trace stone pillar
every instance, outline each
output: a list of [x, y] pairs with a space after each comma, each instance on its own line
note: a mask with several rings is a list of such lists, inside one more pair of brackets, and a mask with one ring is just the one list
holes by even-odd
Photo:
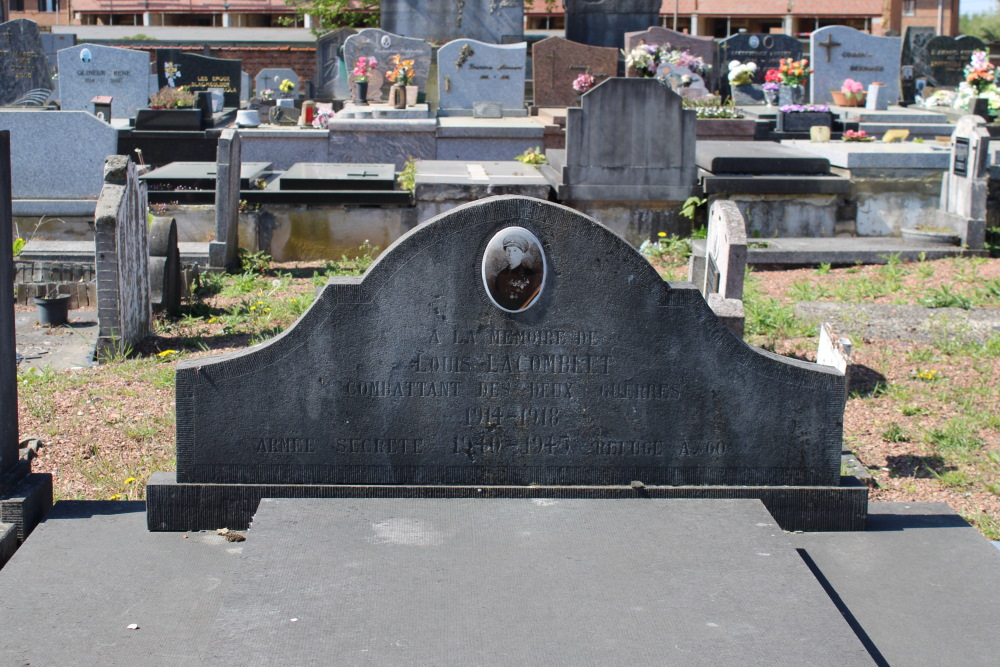
[[0, 477], [11, 469], [18, 460], [18, 425], [16, 383], [15, 336], [13, 297], [12, 219], [10, 153], [10, 132], [5, 130], [0, 132]]
[[241, 139], [239, 133], [232, 129], [225, 129], [219, 139], [217, 153], [215, 218], [216, 216], [216, 233], [215, 240], [209, 244], [209, 265], [214, 268], [231, 268], [237, 262], [239, 241], [238, 236], [241, 159]]

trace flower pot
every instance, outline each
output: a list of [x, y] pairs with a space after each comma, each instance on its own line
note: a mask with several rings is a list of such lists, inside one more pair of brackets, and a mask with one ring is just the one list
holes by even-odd
[[354, 89], [354, 103], [357, 105], [368, 105], [367, 99], [368, 93], [368, 80], [363, 81], [354, 81], [353, 85]]
[[406, 109], [407, 104], [405, 87], [399, 84], [395, 84], [390, 87], [390, 95], [389, 97], [391, 106], [396, 109]]
[[763, 90], [764, 98], [767, 106], [776, 106], [778, 99], [778, 90]]
[[830, 127], [832, 123], [832, 114], [829, 112], [794, 112], [788, 113], [780, 112], [777, 116], [777, 132], [790, 133], [796, 132], [809, 133], [811, 127], [816, 126]]
[[830, 90], [831, 95], [833, 98], [833, 103], [838, 106], [857, 107], [865, 105], [867, 94], [866, 92], [848, 94], [838, 90]]
[[406, 102], [407, 106], [413, 106], [417, 104], [418, 98], [419, 90], [418, 86], [414, 85], [405, 85], [406, 95]]
[[804, 87], [800, 85], [794, 86], [781, 85], [779, 89], [779, 105], [782, 106], [790, 104], [803, 104], [805, 96], [805, 91]]
[[38, 313], [38, 320], [39, 324], [49, 326], [61, 326], [67, 324], [68, 320], [68, 306], [71, 295], [58, 295], [53, 297], [33, 297]]
[[731, 87], [732, 98], [735, 105], [760, 105], [764, 103], [764, 93], [760, 88], [751, 84], [735, 85]]

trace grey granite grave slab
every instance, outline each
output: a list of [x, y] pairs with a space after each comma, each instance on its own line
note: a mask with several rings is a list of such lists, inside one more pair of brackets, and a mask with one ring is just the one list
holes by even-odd
[[811, 65], [814, 70], [810, 84], [811, 101], [815, 104], [830, 104], [833, 100], [830, 90], [839, 90], [847, 78], [861, 83], [866, 91], [870, 83], [883, 82], [883, 91], [893, 105], [899, 99], [900, 59], [901, 40], [897, 37], [884, 37], [874, 36], [846, 26], [828, 26], [815, 31], [810, 35], [810, 46], [812, 54]]
[[[431, 46], [426, 40], [410, 38], [373, 28], [368, 28], [346, 38], [343, 46], [345, 65], [349, 73], [359, 56], [376, 58], [378, 71], [369, 79], [369, 100], [374, 101], [389, 100], [388, 91], [391, 84], [385, 77], [385, 73], [392, 70], [391, 57], [398, 54], [404, 59], [414, 59], [414, 79], [411, 85], [417, 85], [421, 91], [426, 91], [431, 64]], [[381, 97], [374, 99], [371, 93], [375, 90], [381, 90]]]
[[660, 0], [564, 0], [563, 4], [565, 13], [565, 36], [569, 40], [593, 46], [622, 48], [625, 33], [643, 30], [649, 26], [657, 24], [661, 5]]
[[156, 49], [158, 88], [188, 86], [194, 91], [203, 91], [212, 88], [222, 88], [224, 92], [224, 107], [239, 107], [242, 74], [242, 65], [240, 60], [214, 58], [186, 52], [178, 49]]
[[0, 24], [0, 106], [41, 106], [48, 98], [54, 89], [49, 62], [35, 22], [25, 19], [17, 19]]
[[[549, 162], [541, 170], [559, 190], [560, 199], [682, 201], [692, 194], [696, 176], [695, 151], [695, 113], [682, 107], [681, 97], [654, 79], [614, 78], [605, 81], [582, 96], [582, 108], [567, 109], [566, 151], [548, 151]], [[662, 120], [654, 125], [647, 120], [652, 116]]]
[[388, 32], [429, 41], [439, 45], [455, 39], [466, 38], [483, 42], [500, 43], [520, 42], [523, 38], [524, 4], [516, 0], [464, 0], [460, 2], [413, 2], [409, 0], [382, 0], [380, 29]]
[[112, 96], [112, 118], [129, 118], [135, 116], [136, 110], [148, 107], [149, 97], [148, 85], [150, 61], [148, 52], [90, 44], [81, 44], [58, 52], [61, 109], [93, 112], [92, 98], [98, 95]]
[[[207, 664], [263, 664], [280, 655], [283, 662], [298, 664], [538, 664], [682, 663], [687, 664], [866, 664], [869, 655], [765, 510], [755, 501], [389, 500], [268, 500], [262, 502], [208, 642], [228, 649], [202, 656]], [[357, 615], [362, 608], [367, 622], [358, 625]]]
[[767, 34], [741, 33], [729, 37], [718, 42], [716, 62], [719, 63], [719, 82], [724, 99], [731, 94], [726, 72], [730, 61], [737, 60], [743, 63], [754, 62], [757, 66], [752, 85], [759, 90], [768, 69], [779, 67], [782, 58], [801, 59], [803, 54], [802, 43], [794, 37], [782, 34]]
[[915, 144], [911, 142], [895, 144], [852, 142], [848, 143], [826, 142], [812, 142], [805, 140], [783, 140], [781, 145], [787, 145], [827, 159], [831, 166], [846, 169], [910, 169], [944, 171], [950, 167], [951, 153], [948, 148], [924, 144]]
[[926, 50], [929, 60], [928, 66], [930, 71], [927, 84], [931, 87], [957, 87], [965, 78], [963, 70], [969, 63], [973, 52], [977, 50], [986, 50], [986, 44], [977, 37], [967, 35], [956, 38], [944, 35], [938, 35], [927, 41]]
[[714, 174], [776, 174], [821, 175], [829, 174], [830, 160], [787, 145], [762, 142], [751, 143], [747, 142], [705, 141], [699, 140], [696, 146], [696, 158], [698, 167]]
[[[1000, 605], [1000, 552], [944, 503], [879, 503], [872, 503], [867, 533], [792, 534], [788, 537], [848, 619], [875, 658], [889, 665], [991, 665], [1000, 653]], [[871, 595], [874, 582], [880, 593]]]
[[[290, 69], [286, 68], [266, 68], [259, 71], [254, 78], [254, 93], [259, 97], [262, 90], [267, 89], [272, 90], [274, 97], [289, 97], [296, 98], [301, 96], [302, 92], [299, 83], [299, 77], [297, 73]], [[288, 80], [295, 84], [295, 87], [291, 93], [285, 95], [280, 92], [279, 87], [283, 80]]]
[[[228, 542], [214, 533], [184, 535], [148, 533], [144, 528], [143, 502], [64, 501], [57, 504], [17, 554], [0, 572], [0, 595], [4, 601], [4, 631], [0, 636], [0, 662], [5, 664], [116, 665], [154, 664], [179, 666], [197, 664], [212, 622], [244, 545]], [[132, 623], [140, 627], [136, 630], [126, 629]], [[45, 575], [39, 577], [42, 562]]]
[[437, 51], [438, 69], [439, 115], [471, 115], [474, 104], [486, 102], [499, 104], [504, 116], [526, 116], [527, 112], [524, 106], [524, 87], [527, 47], [526, 43], [503, 45], [488, 44], [470, 39], [458, 39], [444, 45]]
[[[745, 346], [718, 323], [692, 285], [664, 283], [636, 251], [600, 224], [568, 209], [529, 198], [495, 197], [451, 211], [403, 236], [360, 280], [332, 281], [300, 322], [275, 339], [249, 351], [180, 365], [177, 383], [177, 479], [182, 482], [329, 484], [620, 484], [639, 479], [649, 484], [733, 484], [838, 485], [844, 377], [823, 369]], [[511, 312], [494, 303], [501, 284], [488, 278], [500, 268], [487, 244], [498, 244], [522, 225], [543, 245], [527, 246], [539, 285], [526, 309]], [[272, 409], [279, 395], [297, 408]], [[292, 371], [277, 377], [269, 370], [277, 364]], [[700, 401], [684, 401], [696, 386]], [[668, 422], [659, 418], [665, 408], [674, 415]]]
[[[748, 250], [748, 265], [817, 266], [822, 263], [847, 266], [860, 263], [867, 264], [885, 264], [889, 257], [896, 256], [903, 261], [918, 261], [922, 257], [927, 260], [958, 256], [983, 256], [985, 251], [964, 249], [956, 246], [905, 243], [900, 237], [866, 236], [824, 238], [796, 237], [769, 238], [764, 241], [752, 241]], [[696, 239], [693, 243], [692, 252], [704, 253], [704, 241]]]
[[[17, 199], [96, 199], [102, 187], [104, 159], [117, 151], [117, 131], [108, 124], [83, 111], [0, 110], [0, 129], [11, 130], [13, 171], [13, 196]], [[66, 150], [67, 137], [74, 137], [74, 150]]]
[[[14, 281], [12, 249], [13, 225], [11, 202], [11, 150], [9, 130], [0, 131], [0, 285], [5, 286], [0, 291], [0, 478], [12, 469], [19, 459], [17, 379], [15, 356], [15, 321], [12, 285]], [[0, 553], [0, 564], [5, 559]]]
[[342, 28], [326, 33], [318, 38], [316, 44], [316, 73], [315, 77], [317, 90], [319, 95], [343, 99], [350, 96], [350, 88], [347, 82], [348, 74], [343, 55], [343, 49], [344, 43], [349, 36], [355, 34], [355, 30], [350, 28]]
[[835, 324], [840, 332], [871, 340], [897, 340], [933, 344], [944, 342], [975, 342], [984, 343], [995, 333], [994, 326], [1000, 326], [1000, 313], [994, 308], [930, 308], [918, 305], [903, 305], [860, 303], [811, 302], [800, 302], [795, 305], [796, 316], [806, 321], [818, 323], [826, 321]]
[[618, 51], [614, 48], [589, 46], [570, 41], [560, 37], [548, 37], [532, 45], [533, 81], [533, 102], [535, 107], [564, 107], [577, 105], [580, 93], [571, 86], [580, 74], [589, 74], [595, 77], [595, 84], [616, 75], [618, 62]]

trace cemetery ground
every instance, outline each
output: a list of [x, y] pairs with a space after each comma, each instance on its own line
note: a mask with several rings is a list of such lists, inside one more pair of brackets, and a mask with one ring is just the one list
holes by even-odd
[[[134, 355], [105, 359], [101, 366], [61, 372], [28, 370], [18, 372], [20, 436], [42, 441], [33, 469], [53, 473], [56, 499], [104, 499], [143, 500], [145, 482], [153, 471], [174, 469], [174, 375], [177, 359], [203, 357], [260, 343], [287, 328], [312, 302], [315, 290], [333, 275], [361, 275], [378, 250], [366, 245], [359, 249], [360, 260], [271, 264], [262, 255], [245, 255], [241, 274], [205, 274], [179, 317], [158, 317], [155, 332]], [[1000, 540], [1000, 343], [1000, 331], [979, 340], [954, 327], [943, 326], [931, 342], [852, 337], [854, 365], [844, 421], [844, 448], [853, 451], [873, 476], [872, 501], [945, 501], [992, 540]], [[744, 297], [748, 342], [785, 355], [815, 361], [817, 327], [795, 316], [794, 303], [805, 301], [923, 305], [927, 307], [1000, 308], [1000, 259], [961, 258], [903, 263], [892, 257], [884, 266], [749, 271]], [[649, 259], [666, 280], [686, 280], [687, 242], [668, 238]]]

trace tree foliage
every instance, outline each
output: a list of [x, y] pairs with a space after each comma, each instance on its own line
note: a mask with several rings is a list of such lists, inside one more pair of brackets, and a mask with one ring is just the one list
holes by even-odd
[[[302, 21], [307, 14], [313, 16], [313, 26], [311, 30], [317, 37], [342, 27], [378, 27], [380, 23], [380, 0], [285, 0], [286, 4], [294, 9], [297, 21]], [[287, 25], [292, 23], [292, 19], [285, 19], [281, 22]]]
[[996, 9], [986, 12], [971, 14], [964, 14], [960, 16], [959, 27], [961, 34], [969, 35], [978, 37], [988, 42], [996, 41], [1000, 41], [1000, 10]]

